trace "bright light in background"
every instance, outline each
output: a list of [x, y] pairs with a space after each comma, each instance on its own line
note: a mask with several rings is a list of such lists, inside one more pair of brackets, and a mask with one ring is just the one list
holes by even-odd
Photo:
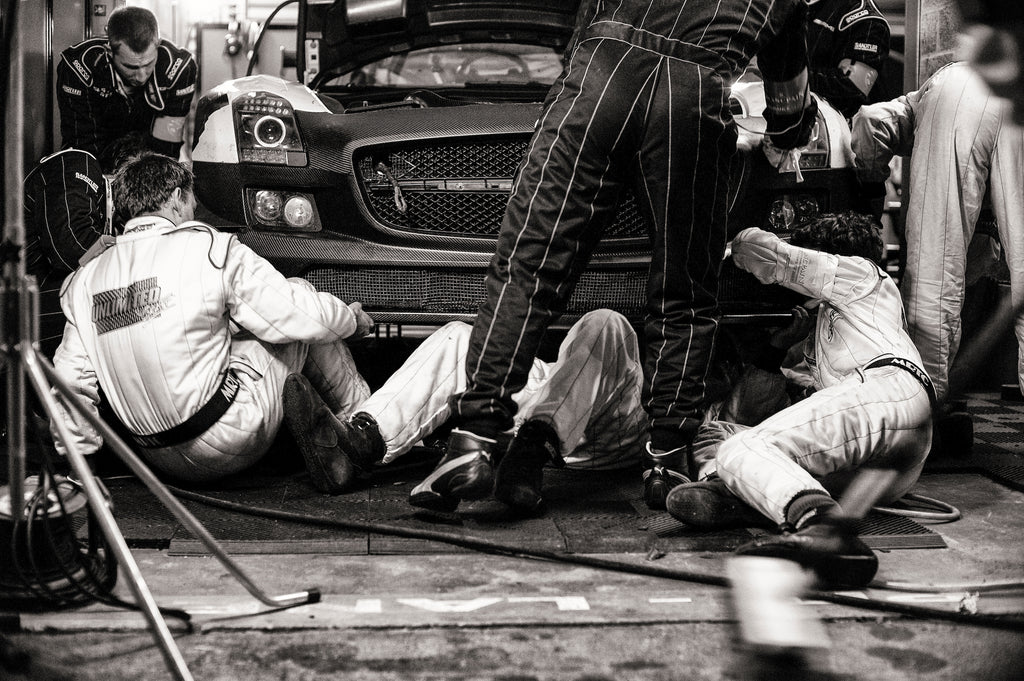
[[240, 15], [244, 14], [246, 2], [237, 0], [178, 0], [183, 15], [182, 19], [187, 23], [206, 22], [220, 22], [227, 21], [231, 6], [235, 7]]

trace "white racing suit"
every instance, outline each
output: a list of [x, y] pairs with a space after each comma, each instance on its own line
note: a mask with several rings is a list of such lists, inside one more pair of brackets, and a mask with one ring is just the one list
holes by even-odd
[[[714, 421], [703, 425], [695, 442], [695, 462], [700, 480], [717, 472], [729, 490], [778, 524], [785, 523], [787, 506], [796, 496], [813, 491], [838, 493], [861, 466], [894, 467], [902, 472], [880, 503], [902, 497], [918, 479], [931, 443], [932, 410], [929, 379], [920, 368], [920, 356], [905, 330], [902, 303], [895, 283], [878, 266], [863, 258], [837, 256], [789, 245], [773, 234], [754, 227], [743, 231], [732, 241], [732, 257], [738, 266], [754, 274], [762, 283], [777, 283], [820, 301], [815, 329], [803, 349], [818, 391], [751, 427]], [[716, 450], [706, 443], [731, 434]]]
[[[116, 416], [135, 437], [159, 435], [187, 421], [233, 381], [238, 384], [236, 396], [216, 422], [195, 437], [169, 446], [141, 446], [142, 458], [159, 470], [186, 481], [210, 480], [242, 470], [261, 458], [273, 441], [283, 418], [282, 387], [288, 373], [303, 372], [335, 413], [347, 416], [350, 407], [370, 394], [342, 340], [356, 331], [356, 315], [345, 303], [299, 279], [288, 279], [237, 239], [196, 221], [176, 227], [165, 218], [149, 216], [130, 220], [115, 243], [72, 274], [65, 283], [60, 302], [69, 321], [54, 360], [56, 370], [95, 413], [100, 403], [100, 390]], [[86, 455], [101, 447], [101, 437], [87, 424], [67, 419], [74, 445]], [[60, 454], [66, 449], [54, 432]]]
[[[526, 386], [512, 398], [517, 402], [516, 429], [529, 419], [540, 419], [552, 426], [559, 437], [563, 458], [569, 468], [603, 469], [629, 466], [639, 462], [646, 436], [646, 415], [641, 404], [642, 372], [636, 334], [623, 316], [605, 309], [586, 313], [567, 333], [554, 363], [534, 360]], [[463, 322], [450, 322], [425, 340], [379, 390], [352, 411], [370, 414], [377, 422], [386, 445], [385, 464], [402, 455], [446, 421], [451, 414], [450, 398], [466, 389], [466, 355], [472, 328]]]
[[[940, 403], [948, 394], [948, 374], [960, 345], [968, 247], [971, 243], [987, 189], [991, 190], [991, 203], [998, 225], [999, 238], [1010, 272], [1012, 304], [1018, 308], [1024, 300], [1024, 130], [1012, 124], [1009, 102], [993, 96], [981, 79], [963, 62], [941, 68], [919, 89], [895, 100], [863, 107], [853, 120], [852, 143], [859, 172], [869, 181], [883, 181], [889, 174], [889, 162], [894, 155], [911, 155], [906, 225], [907, 258], [902, 287], [910, 333], [922, 355], [924, 366], [933, 381]], [[1018, 381], [1024, 390], [1024, 316], [1017, 316], [1014, 329], [1018, 342]]]

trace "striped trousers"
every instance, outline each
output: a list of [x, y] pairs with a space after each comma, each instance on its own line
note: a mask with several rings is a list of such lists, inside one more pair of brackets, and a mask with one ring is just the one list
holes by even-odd
[[623, 189], [631, 186], [651, 229], [652, 249], [644, 330], [644, 400], [653, 439], [690, 441], [699, 423], [709, 361], [718, 325], [717, 286], [725, 243], [730, 160], [735, 151], [736, 134], [728, 108], [728, 88], [709, 62], [715, 55], [677, 50], [670, 56], [614, 38], [590, 38], [577, 45], [569, 64], [551, 90], [524, 163], [516, 178], [486, 282], [487, 296], [476, 319], [467, 360], [468, 390], [454, 399], [454, 409], [466, 429], [485, 422], [504, 430], [512, 426], [515, 407], [512, 397], [523, 385], [546, 328], [563, 312], [573, 288], [610, 220]]

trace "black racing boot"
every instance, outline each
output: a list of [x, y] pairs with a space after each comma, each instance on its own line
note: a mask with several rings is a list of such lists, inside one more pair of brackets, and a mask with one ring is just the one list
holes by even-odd
[[668, 495], [666, 502], [666, 509], [671, 516], [690, 526], [708, 530], [716, 530], [754, 527], [775, 528], [776, 524], [730, 491], [722, 480], [716, 476], [703, 481], [676, 486]]
[[936, 416], [933, 423], [933, 440], [930, 454], [931, 458], [966, 458], [971, 455], [974, 439], [974, 433], [972, 417], [967, 411], [961, 410], [945, 410]]
[[651, 510], [666, 510], [666, 500], [671, 490], [680, 485], [690, 483], [690, 479], [682, 471], [688, 470], [688, 463], [691, 446], [680, 447], [667, 452], [659, 452], [653, 451], [649, 442], [642, 458], [644, 468], [643, 475], [643, 497], [646, 504]]
[[412, 490], [409, 500], [410, 505], [437, 511], [454, 511], [460, 500], [482, 499], [490, 494], [493, 488], [493, 469], [492, 460], [498, 444], [496, 440], [480, 436], [464, 430], [454, 429], [448, 439], [447, 452], [430, 475]]
[[779, 535], [768, 535], [756, 539], [735, 549], [737, 554], [763, 556], [791, 560], [813, 571], [821, 587], [828, 589], [858, 589], [867, 586], [877, 572], [878, 559], [869, 547], [856, 535], [851, 522], [828, 514], [814, 515], [801, 529]]
[[494, 494], [497, 499], [518, 510], [528, 513], [535, 513], [542, 503], [541, 490], [544, 466], [550, 464], [562, 468], [565, 464], [560, 452], [559, 438], [552, 426], [545, 422], [536, 420], [529, 420], [520, 427], [498, 467], [496, 473]]
[[358, 474], [366, 474], [370, 472], [374, 464], [382, 459], [386, 452], [386, 446], [375, 418], [364, 412], [359, 412], [350, 417], [348, 421], [336, 422], [336, 427], [340, 448], [349, 458]]
[[313, 485], [319, 491], [330, 494], [337, 494], [349, 488], [357, 474], [368, 471], [374, 460], [383, 454], [384, 444], [373, 420], [340, 422], [306, 378], [300, 374], [291, 374], [286, 378], [283, 394], [284, 420], [303, 457]]

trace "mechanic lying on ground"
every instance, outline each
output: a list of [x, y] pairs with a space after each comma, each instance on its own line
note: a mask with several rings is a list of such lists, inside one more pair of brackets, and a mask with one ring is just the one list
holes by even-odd
[[[892, 468], [901, 472], [888, 490], [878, 490], [882, 503], [900, 498], [916, 483], [931, 445], [934, 390], [906, 329], [902, 303], [897, 286], [879, 265], [884, 251], [878, 228], [867, 216], [849, 213], [823, 215], [796, 228], [789, 244], [774, 234], [753, 227], [740, 232], [732, 242], [732, 257], [738, 266], [753, 273], [762, 283], [778, 283], [819, 301], [815, 332], [808, 337], [803, 351], [817, 391], [751, 427], [713, 422], [702, 425], [702, 446], [695, 454], [698, 481], [673, 488], [666, 503], [669, 513], [687, 524], [708, 529], [764, 524], [765, 518], [782, 529], [783, 534], [766, 536], [739, 548], [738, 553], [789, 558], [814, 569], [828, 586], [864, 586], [877, 570], [877, 557], [849, 529], [831, 520], [841, 510], [831, 494], [843, 489], [861, 466]], [[715, 450], [714, 439], [726, 437]]]
[[[534, 360], [526, 386], [514, 396], [518, 406], [515, 436], [502, 444], [493, 495], [519, 511], [536, 512], [541, 506], [542, 467], [549, 465], [586, 469], [605, 469], [637, 465], [646, 441], [646, 417], [641, 404], [642, 371], [636, 333], [622, 315], [605, 309], [586, 313], [568, 332], [553, 363]], [[369, 473], [376, 462], [390, 463], [444, 423], [451, 416], [451, 398], [466, 389], [466, 355], [472, 327], [462, 322], [452, 322], [430, 335], [372, 397], [355, 406], [351, 419], [338, 420], [303, 375], [291, 375], [285, 384], [286, 422], [304, 454], [314, 485], [323, 492], [338, 493], [350, 487], [356, 475]], [[459, 500], [454, 500], [446, 510], [454, 510]]]
[[[343, 339], [365, 336], [374, 324], [357, 302], [349, 305], [299, 279], [288, 279], [234, 237], [192, 220], [195, 207], [191, 172], [167, 156], [148, 154], [122, 165], [111, 184], [116, 211], [131, 218], [106, 250], [98, 249], [64, 284], [60, 300], [68, 322], [53, 362], [57, 372], [95, 414], [102, 394], [117, 417], [132, 434], [143, 458], [158, 471], [184, 481], [208, 481], [245, 469], [263, 457], [282, 423], [282, 392], [286, 376], [302, 370], [336, 412], [347, 413], [370, 394]], [[103, 444], [99, 435], [79, 418], [64, 419], [81, 454], [92, 454]], [[61, 443], [54, 430], [58, 451], [63, 455], [69, 443]]]

